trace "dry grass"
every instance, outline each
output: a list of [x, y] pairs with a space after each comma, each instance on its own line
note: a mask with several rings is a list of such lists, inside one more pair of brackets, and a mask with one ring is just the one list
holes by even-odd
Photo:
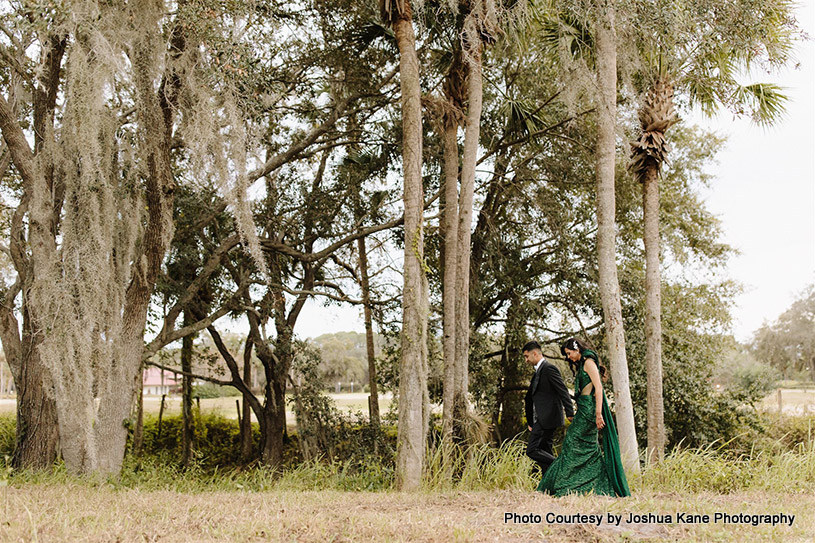
[[[813, 518], [815, 497], [806, 494], [790, 495], [756, 492], [721, 495], [709, 493], [687, 494], [659, 494], [643, 492], [625, 500], [590, 496], [555, 499], [532, 492], [514, 491], [403, 494], [395, 492], [372, 493], [314, 492], [223, 492], [184, 494], [168, 491], [149, 492], [69, 482], [56, 485], [33, 485], [0, 487], [0, 540], [7, 541], [387, 541], [525, 541], [536, 540], [566, 542], [654, 540], [689, 541], [810, 541], [815, 529]], [[623, 524], [619, 527], [583, 524], [504, 524], [504, 513], [564, 514], [624, 514], [624, 520], [628, 512], [669, 514], [682, 513], [782, 513], [796, 515], [793, 527], [710, 524]]]
[[[782, 409], [785, 414], [800, 415], [810, 413], [815, 413], [815, 386], [807, 389], [781, 389]], [[759, 408], [768, 412], [778, 412], [778, 392], [775, 390], [764, 398], [759, 405]]]
[[[330, 396], [339, 410], [346, 412], [361, 412], [367, 416], [368, 408], [368, 393], [345, 393], [335, 394], [331, 393]], [[203, 413], [217, 413], [229, 418], [237, 418], [237, 412], [235, 401], [241, 397], [204, 398], [199, 401]], [[181, 412], [181, 397], [176, 395], [165, 398], [165, 414], [177, 414]], [[144, 396], [144, 412], [155, 414], [159, 414], [161, 398], [157, 396]], [[14, 414], [16, 409], [16, 399], [12, 397], [0, 398], [0, 414]], [[380, 396], [379, 403], [381, 414], [387, 413], [393, 398], [389, 393]], [[294, 414], [287, 408], [287, 420], [294, 420]]]

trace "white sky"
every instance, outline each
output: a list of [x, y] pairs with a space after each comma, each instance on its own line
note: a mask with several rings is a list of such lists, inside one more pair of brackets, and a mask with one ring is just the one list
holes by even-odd
[[[708, 208], [722, 220], [726, 241], [743, 253], [729, 261], [729, 276], [745, 285], [745, 292], [736, 299], [733, 330], [738, 340], [745, 341], [765, 321], [772, 321], [789, 306], [806, 285], [815, 282], [815, 42], [809, 41], [798, 45], [796, 59], [800, 65], [772, 75], [756, 74], [753, 81], [774, 82], [784, 87], [789, 98], [786, 119], [769, 128], [761, 128], [744, 119], [735, 119], [728, 112], [711, 119], [698, 115], [686, 119], [727, 137], [726, 147], [718, 156], [718, 164], [711, 169], [715, 179], [706, 197]], [[296, 333], [303, 338], [341, 331], [364, 331], [360, 309], [351, 307], [323, 307], [317, 302], [309, 301], [296, 324]], [[811, 1], [799, 6], [799, 25], [811, 36], [815, 36], [815, 11]], [[228, 328], [242, 328], [236, 323], [222, 323]]]
[[[785, 88], [789, 98], [786, 119], [769, 128], [762, 128], [726, 113], [712, 119], [697, 117], [690, 120], [728, 137], [726, 147], [718, 156], [718, 165], [712, 169], [715, 179], [706, 199], [708, 209], [722, 220], [726, 241], [743, 253], [732, 259], [729, 266], [729, 275], [744, 284], [745, 292], [737, 298], [737, 307], [733, 310], [736, 339], [744, 341], [765, 321], [772, 321], [789, 306], [806, 285], [815, 282], [815, 42], [810, 40], [797, 46], [796, 60], [800, 65], [772, 75], [754, 74], [754, 81], [773, 82]], [[815, 37], [815, 10], [810, 0], [798, 7], [799, 24], [809, 36]]]

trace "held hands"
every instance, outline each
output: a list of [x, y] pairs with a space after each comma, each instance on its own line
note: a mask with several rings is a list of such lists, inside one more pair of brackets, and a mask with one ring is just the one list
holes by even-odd
[[599, 430], [605, 427], [605, 423], [603, 419], [602, 414], [601, 412], [597, 412], [596, 415], [596, 425], [598, 429]]

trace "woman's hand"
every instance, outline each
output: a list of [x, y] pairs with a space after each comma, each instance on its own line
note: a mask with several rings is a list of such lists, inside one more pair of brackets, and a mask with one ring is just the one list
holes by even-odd
[[598, 429], [599, 430], [605, 427], [605, 423], [601, 412], [597, 412], [596, 415], [596, 425]]

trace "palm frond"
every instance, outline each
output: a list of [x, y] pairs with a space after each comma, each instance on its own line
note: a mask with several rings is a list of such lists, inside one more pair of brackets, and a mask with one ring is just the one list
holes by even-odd
[[538, 115], [537, 110], [530, 104], [523, 100], [515, 100], [507, 97], [501, 109], [502, 114], [506, 120], [506, 130], [508, 135], [519, 137], [527, 137], [543, 129], [546, 125], [543, 119]]
[[384, 24], [377, 21], [372, 21], [352, 32], [352, 40], [356, 46], [357, 53], [360, 53], [369, 47], [376, 40], [382, 38], [391, 47], [396, 48], [396, 39], [392, 29]]
[[565, 45], [566, 49], [574, 59], [581, 58], [588, 60], [592, 58], [594, 47], [593, 36], [586, 22], [573, 15], [561, 13], [557, 15], [547, 17], [540, 23], [540, 37], [545, 47], [556, 54], [561, 44]]
[[785, 105], [789, 98], [778, 85], [765, 83], [756, 83], [748, 85], [737, 86], [732, 97], [733, 104], [738, 108], [746, 108], [744, 112], [748, 112], [757, 124], [765, 126], [783, 117], [785, 110]]

